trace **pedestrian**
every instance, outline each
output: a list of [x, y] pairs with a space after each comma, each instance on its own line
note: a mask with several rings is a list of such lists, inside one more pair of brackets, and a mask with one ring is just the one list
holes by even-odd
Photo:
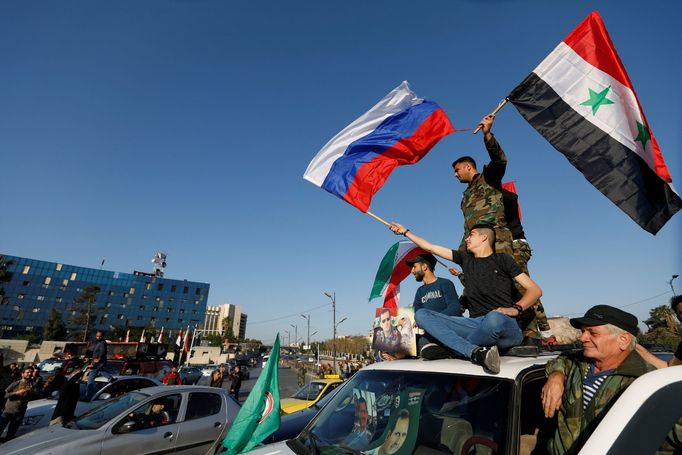
[[23, 368], [21, 379], [11, 383], [5, 390], [6, 403], [0, 416], [0, 436], [8, 426], [6, 441], [13, 438], [22, 422], [27, 406], [28, 401], [33, 398], [34, 392], [32, 380], [32, 368]]
[[59, 392], [59, 397], [53, 413], [51, 417], [50, 425], [69, 422], [75, 418], [75, 410], [81, 394], [81, 383], [86, 373], [86, 369], [75, 368], [67, 380], [61, 388]]
[[170, 372], [163, 376], [162, 381], [163, 384], [170, 385], [180, 385], [181, 383], [181, 378], [179, 373], [178, 372], [177, 367], [173, 366]]
[[210, 387], [214, 387], [221, 388], [223, 383], [223, 380], [219, 370], [217, 369], [211, 373], [210, 386]]
[[305, 369], [303, 365], [299, 363], [297, 371], [297, 381], [298, 387], [302, 387], [305, 383], [305, 379], [306, 373]]
[[241, 386], [242, 382], [241, 371], [240, 365], [235, 365], [232, 375], [232, 379], [230, 388], [230, 392], [234, 397], [237, 402], [239, 402], [239, 393]]

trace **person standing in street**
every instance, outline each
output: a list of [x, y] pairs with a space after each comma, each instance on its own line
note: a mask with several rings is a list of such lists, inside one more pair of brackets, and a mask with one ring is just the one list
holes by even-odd
[[237, 402], [239, 402], [239, 391], [241, 387], [242, 382], [241, 371], [240, 365], [235, 365], [232, 375], [232, 379], [230, 388], [230, 392], [234, 397]]
[[27, 406], [28, 401], [34, 397], [34, 390], [32, 380], [32, 368], [27, 367], [23, 369], [21, 379], [13, 382], [5, 389], [5, 394], [6, 402], [0, 417], [0, 436], [8, 426], [6, 441], [13, 438], [22, 422]]

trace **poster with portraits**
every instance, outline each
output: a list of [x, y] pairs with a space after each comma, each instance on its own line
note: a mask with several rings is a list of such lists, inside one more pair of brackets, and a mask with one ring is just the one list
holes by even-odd
[[373, 326], [372, 349], [391, 354], [395, 354], [399, 353], [408, 356], [415, 356], [417, 349], [414, 325], [414, 311], [412, 307], [400, 308], [385, 308], [376, 308], [375, 317]]
[[419, 428], [421, 406], [424, 393], [424, 389], [418, 388], [405, 388], [400, 394], [393, 396], [388, 405], [381, 411], [387, 420], [386, 426], [380, 436], [373, 441], [369, 449], [363, 452], [367, 455], [409, 455], [414, 452]]

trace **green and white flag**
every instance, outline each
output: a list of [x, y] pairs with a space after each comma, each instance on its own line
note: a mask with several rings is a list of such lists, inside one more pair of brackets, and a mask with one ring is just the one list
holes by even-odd
[[278, 366], [280, 350], [279, 334], [277, 334], [270, 356], [255, 385], [240, 410], [222, 444], [223, 448], [221, 455], [236, 455], [250, 450], [280, 427], [280, 400], [278, 376]]

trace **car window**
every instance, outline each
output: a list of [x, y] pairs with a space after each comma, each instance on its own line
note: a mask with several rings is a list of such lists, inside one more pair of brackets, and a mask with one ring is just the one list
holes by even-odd
[[185, 420], [192, 420], [216, 414], [220, 412], [222, 402], [222, 398], [219, 394], [202, 392], [190, 393]]
[[150, 428], [172, 424], [176, 421], [181, 401], [181, 394], [173, 394], [156, 398], [132, 411], [120, 424], [128, 422], [135, 422], [131, 431], [137, 431]]
[[321, 383], [312, 382], [302, 387], [296, 394], [295, 394], [293, 398], [304, 400], [313, 400], [319, 395], [323, 388], [324, 388], [325, 384]]
[[460, 454], [467, 445], [471, 448], [475, 444], [479, 454], [486, 448], [494, 453], [507, 453], [508, 421], [511, 394], [514, 386], [513, 381], [507, 379], [439, 373], [378, 371], [359, 371], [332, 398], [325, 408], [320, 411], [311, 425], [296, 440], [313, 453], [359, 451], [369, 453], [389, 453], [398, 455], [442, 452]]
[[108, 401], [98, 406], [87, 412], [73, 422], [74, 426], [79, 429], [96, 429], [107, 423], [124, 411], [139, 402], [147, 399], [149, 395], [139, 392], [133, 392]]
[[48, 373], [54, 373], [57, 368], [62, 368], [67, 361], [60, 359], [48, 359], [39, 363], [38, 366], [41, 372]]
[[340, 383], [333, 383], [335, 384], [330, 384], [324, 391], [323, 397], [324, 396], [326, 396], [336, 388]]

